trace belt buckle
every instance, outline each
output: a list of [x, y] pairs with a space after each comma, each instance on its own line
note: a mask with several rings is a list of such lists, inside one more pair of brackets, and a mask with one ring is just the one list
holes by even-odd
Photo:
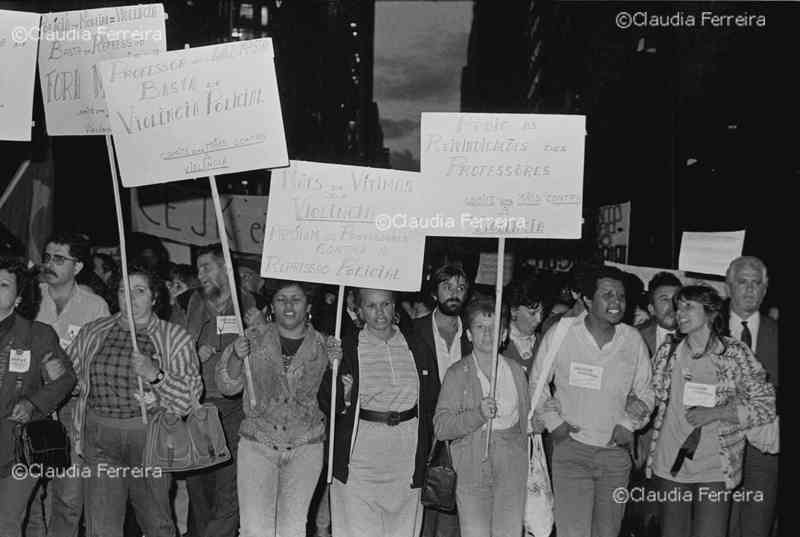
[[387, 426], [397, 426], [400, 422], [400, 416], [398, 412], [390, 411], [386, 421]]

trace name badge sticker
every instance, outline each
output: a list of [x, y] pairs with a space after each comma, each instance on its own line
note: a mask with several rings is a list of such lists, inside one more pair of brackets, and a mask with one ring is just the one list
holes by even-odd
[[683, 405], [691, 407], [697, 406], [711, 408], [716, 407], [716, 385], [693, 382], [686, 382], [684, 386], [683, 401]]
[[596, 390], [600, 390], [602, 385], [603, 366], [594, 366], [582, 363], [572, 362], [570, 365], [569, 385], [571, 386]]
[[228, 334], [238, 334], [238, 324], [235, 316], [216, 316], [217, 328], [217, 335]]
[[31, 358], [30, 354], [30, 350], [19, 350], [11, 349], [9, 356], [9, 372], [14, 373], [25, 373], [29, 371]]

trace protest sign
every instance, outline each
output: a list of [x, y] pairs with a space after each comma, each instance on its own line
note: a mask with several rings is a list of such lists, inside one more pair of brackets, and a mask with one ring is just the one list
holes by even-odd
[[[131, 189], [132, 227], [134, 231], [145, 233], [180, 243], [202, 246], [220, 241], [212, 200], [209, 194], [190, 193], [176, 185], [155, 187], [160, 191], [156, 199], [141, 200], [137, 189]], [[267, 196], [249, 196], [227, 195], [221, 197], [222, 209], [228, 234], [234, 251], [255, 254], [261, 254], [267, 203]]]
[[419, 200], [420, 173], [299, 161], [292, 161], [288, 169], [273, 172], [265, 228], [261, 273], [263, 277], [406, 291], [420, 290], [424, 247], [424, 234], [410, 222], [390, 217], [400, 207], [409, 207]]
[[278, 92], [271, 39], [257, 39], [169, 52], [158, 56], [116, 59], [100, 63], [123, 184], [128, 187], [289, 165]]
[[[497, 280], [498, 253], [494, 252], [485, 252], [480, 253], [478, 266], [475, 281], [476, 284], [495, 285]], [[503, 267], [503, 286], [507, 285], [512, 279], [514, 267], [514, 257], [513, 253], [505, 253]]]
[[439, 218], [443, 223], [427, 235], [573, 239], [581, 237], [583, 168], [585, 135], [585, 115], [538, 115], [450, 113], [423, 113], [421, 125], [421, 170], [424, 177], [422, 202], [416, 209], [420, 215]]
[[631, 202], [608, 205], [599, 207], [598, 228], [598, 247], [604, 260], [621, 263], [627, 263], [628, 259]]
[[[48, 135], [103, 135], [111, 133], [105, 93], [97, 63], [109, 59], [157, 54], [166, 51], [165, 13], [162, 4], [146, 4], [51, 13], [42, 16], [39, 52], [39, 74], [42, 90]], [[139, 74], [129, 73], [133, 77]]]
[[0, 140], [23, 141], [31, 141], [32, 111], [36, 62], [37, 41], [31, 38], [39, 31], [40, 15], [36, 13], [0, 10], [0, 64], [3, 68], [0, 72]]
[[731, 261], [740, 256], [742, 252], [745, 235], [745, 230], [732, 232], [683, 232], [679, 257], [679, 266], [681, 270], [705, 274], [724, 275]]

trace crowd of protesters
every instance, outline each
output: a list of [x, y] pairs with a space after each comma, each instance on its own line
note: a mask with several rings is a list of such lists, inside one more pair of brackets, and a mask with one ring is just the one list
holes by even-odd
[[[726, 276], [727, 300], [709, 285], [685, 285], [670, 272], [658, 273], [647, 283], [612, 266], [582, 266], [567, 280], [536, 273], [512, 281], [503, 290], [498, 341], [493, 291], [477, 287], [459, 263], [448, 262], [429, 275], [420, 293], [400, 293], [379, 289], [347, 289], [344, 304], [336, 304], [336, 289], [293, 281], [264, 281], [254, 260], [236, 262], [236, 289], [231, 289], [220, 245], [200, 248], [194, 266], [169, 264], [165, 251], [151, 245], [132, 253], [128, 274], [132, 311], [126, 305], [120, 267], [110, 255], [93, 253], [87, 235], [60, 232], [49, 239], [38, 265], [6, 251], [0, 257], [0, 536], [201, 537], [333, 535], [337, 537], [522, 537], [530, 432], [543, 433], [553, 489], [557, 537], [764, 536], [776, 535], [777, 451], [757, 441], [754, 432], [775, 423], [778, 380], [777, 322], [761, 311], [768, 284], [767, 267], [755, 256], [734, 259]], [[184, 417], [200, 401], [217, 407], [232, 457], [223, 464], [194, 472], [120, 477], [97, 471], [100, 466], [141, 467], [147, 431], [139, 412], [165, 409]], [[72, 466], [89, 471], [41, 478], [16, 472], [20, 427], [53, 414], [63, 423], [70, 439]], [[436, 441], [448, 442], [457, 478], [455, 515], [422, 507], [420, 497], [428, 456]], [[234, 315], [234, 292], [239, 301], [245, 335], [219, 332], [217, 317]], [[336, 416], [331, 487], [325, 486], [327, 421], [331, 409]], [[544, 374], [546, 392], [530, 410], [533, 387]], [[337, 308], [342, 308], [340, 338], [333, 337]], [[483, 455], [489, 419], [492, 423], [489, 457]], [[188, 496], [188, 510], [177, 508], [176, 492]], [[555, 324], [567, 325], [563, 341], [555, 342]], [[541, 356], [554, 352], [553, 366], [544, 371]], [[245, 382], [244, 359], [250, 356], [252, 382]], [[128, 328], [132, 319], [136, 334], [135, 347]], [[333, 382], [339, 396], [330, 409]], [[342, 361], [334, 379], [332, 362]], [[626, 503], [616, 491], [629, 490]]]

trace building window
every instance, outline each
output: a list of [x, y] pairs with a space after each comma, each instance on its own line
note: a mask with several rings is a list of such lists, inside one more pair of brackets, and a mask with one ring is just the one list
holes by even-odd
[[247, 3], [241, 3], [240, 6], [239, 14], [242, 19], [253, 20], [254, 12], [253, 4]]

